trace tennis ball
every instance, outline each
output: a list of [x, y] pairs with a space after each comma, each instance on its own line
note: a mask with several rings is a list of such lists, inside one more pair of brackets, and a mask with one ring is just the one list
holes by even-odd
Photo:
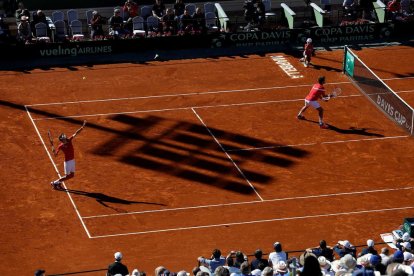
[[84, 80], [87, 78], [84, 76], [81, 78]]

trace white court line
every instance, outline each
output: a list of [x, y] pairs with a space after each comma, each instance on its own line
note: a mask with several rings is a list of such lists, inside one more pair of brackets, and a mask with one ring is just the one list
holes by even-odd
[[368, 138], [356, 139], [344, 140], [330, 141], [314, 143], [310, 143], [294, 144], [288, 145], [268, 146], [264, 147], [250, 148], [232, 149], [226, 150], [228, 152], [246, 151], [255, 150], [268, 149], [281, 148], [292, 147], [311, 146], [323, 144], [335, 144], [339, 143], [356, 142], [367, 141], [376, 140], [395, 139], [412, 137], [409, 135], [404, 135], [402, 136], [392, 136], [380, 137]]
[[[86, 103], [103, 102], [116, 101], [129, 100], [142, 99], [159, 98], [168, 97], [191, 96], [217, 94], [232, 93], [252, 91], [269, 90], [284, 89], [289, 88], [304, 87], [308, 87], [314, 84], [302, 84], [304, 85], [284, 86], [265, 87], [259, 88], [252, 88], [229, 90], [208, 91], [202, 92], [195, 92], [174, 94], [142, 96], [132, 97], [117, 98], [101, 99], [90, 100], [76, 101], [56, 102], [52, 103], [46, 103], [27, 105], [25, 105], [29, 107], [36, 106], [58, 105], [71, 104]], [[329, 83], [325, 86], [333, 85], [346, 84], [353, 84], [349, 80], [344, 82], [339, 82]], [[414, 78], [414, 77], [406, 77], [402, 78], [393, 78], [383, 79], [384, 81], [395, 80], [400, 80]]]
[[332, 197], [348, 195], [353, 195], [369, 193], [388, 192], [414, 189], [414, 187], [404, 187], [400, 188], [391, 188], [385, 189], [369, 190], [353, 192], [349, 192], [326, 194], [317, 195], [303, 196], [269, 199], [265, 199], [262, 201], [257, 200], [253, 201], [238, 202], [218, 204], [205, 205], [184, 207], [173, 208], [152, 210], [131, 212], [123, 213], [118, 213], [101, 215], [87, 216], [83, 217], [83, 219], [100, 218], [107, 217], [120, 216], [141, 214], [162, 212], [179, 211], [183, 210], [185, 211], [195, 209], [230, 206], [261, 203], [292, 200], [305, 199], [319, 198], [328, 197]]
[[[34, 119], [34, 121], [52, 120], [56, 119], [71, 118], [87, 117], [104, 116], [117, 115], [130, 114], [143, 113], [156, 112], [175, 111], [195, 109], [213, 108], [224, 107], [242, 106], [247, 105], [267, 104], [276, 103], [293, 102], [302, 101], [305, 99], [301, 98], [300, 99], [278, 100], [268, 101], [248, 102], [232, 104], [211, 105], [199, 106], [195, 106], [175, 108], [158, 109], [148, 110], [141, 110], [122, 112], [101, 113], [93, 114], [74, 115], [66, 116], [60, 116]], [[364, 96], [359, 94], [354, 94], [353, 95], [341, 96], [336, 97], [338, 98], [360, 97]]]
[[263, 200], [263, 199], [242, 171], [232, 158], [225, 150], [224, 148], [208, 127], [204, 122], [197, 112], [193, 109], [192, 110], [195, 115], [206, 129], [225, 154], [232, 163], [236, 169], [237, 169], [240, 174], [250, 186], [259, 198], [262, 202]]
[[133, 235], [143, 234], [156, 233], [175, 231], [183, 230], [198, 229], [218, 227], [226, 226], [241, 225], [260, 223], [280, 221], [285, 221], [303, 219], [316, 218], [336, 216], [351, 215], [369, 213], [374, 213], [392, 211], [412, 209], [414, 208], [414, 206], [405, 206], [407, 207], [402, 207], [379, 209], [347, 212], [333, 213], [315, 215], [301, 216], [288, 217], [259, 220], [247, 221], [227, 223], [216, 224], [184, 227], [173, 228], [154, 230], [135, 232], [117, 234], [101, 235], [91, 237], [93, 238], [100, 238], [120, 236]]
[[[61, 176], [58, 169], [57, 168], [56, 164], [53, 159], [49, 152], [47, 147], [32, 117], [27, 107], [25, 106], [28, 116], [30, 119], [35, 129], [36, 133], [37, 133], [42, 144], [59, 178], [61, 178]], [[78, 217], [88, 237], [91, 238], [91, 236], [83, 220], [81, 215], [70, 194], [67, 190], [66, 193], [67, 194]], [[64, 182], [62, 182], [65, 189], [66, 191], [68, 187], [66, 187]]]

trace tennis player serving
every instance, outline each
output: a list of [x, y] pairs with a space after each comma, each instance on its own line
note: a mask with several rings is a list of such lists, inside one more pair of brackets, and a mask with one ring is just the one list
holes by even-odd
[[57, 180], [51, 182], [52, 187], [55, 189], [60, 189], [62, 181], [64, 181], [73, 178], [75, 174], [75, 169], [74, 150], [72, 140], [82, 131], [86, 124], [86, 121], [84, 121], [82, 126], [70, 137], [68, 137], [63, 133], [59, 135], [59, 139], [60, 143], [55, 151], [53, 146], [53, 142], [51, 140], [52, 148], [52, 152], [56, 157], [61, 150], [64, 154], [64, 165], [65, 175]]
[[328, 129], [329, 127], [328, 125], [324, 123], [323, 118], [324, 109], [321, 107], [318, 101], [320, 99], [327, 101], [331, 98], [325, 94], [325, 89], [323, 85], [325, 84], [325, 77], [321, 75], [318, 79], [318, 83], [314, 84], [312, 88], [308, 94], [305, 99], [305, 103], [301, 110], [299, 112], [297, 116], [297, 118], [302, 120], [306, 118], [301, 114], [304, 113], [309, 106], [311, 106], [317, 110], [318, 111], [319, 119], [319, 124], [320, 128], [324, 129]]

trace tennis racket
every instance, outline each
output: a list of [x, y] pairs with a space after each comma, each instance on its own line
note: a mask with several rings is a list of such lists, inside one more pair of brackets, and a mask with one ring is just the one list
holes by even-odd
[[335, 98], [339, 96], [342, 92], [342, 89], [338, 87], [335, 87], [332, 92], [329, 96], [329, 98]]
[[51, 133], [51, 132], [49, 129], [47, 133], [48, 135], [49, 140], [51, 147], [53, 154], [55, 151], [53, 140]]

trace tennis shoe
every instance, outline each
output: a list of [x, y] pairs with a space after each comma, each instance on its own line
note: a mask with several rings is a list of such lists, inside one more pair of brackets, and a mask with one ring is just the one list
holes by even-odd
[[327, 124], [323, 123], [319, 125], [321, 129], [329, 129], [329, 126]]
[[305, 118], [305, 116], [303, 115], [297, 115], [297, 119], [302, 120], [306, 119]]
[[305, 60], [306, 59], [302, 58], [301, 57], [300, 62], [304, 62]]

